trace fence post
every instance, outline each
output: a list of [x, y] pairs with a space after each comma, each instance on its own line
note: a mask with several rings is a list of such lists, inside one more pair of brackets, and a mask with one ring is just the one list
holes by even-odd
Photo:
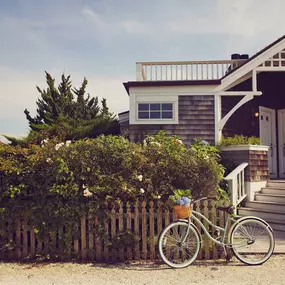
[[[124, 219], [123, 214], [123, 204], [121, 201], [119, 211], [119, 231], [120, 233], [123, 232], [123, 217]], [[122, 261], [124, 260], [124, 250], [125, 250], [124, 248], [120, 248], [119, 251], [119, 260]]]
[[142, 236], [142, 259], [146, 260], [147, 258], [147, 225], [146, 208], [146, 203], [144, 200], [142, 203]]
[[140, 240], [139, 235], [140, 237], [139, 228], [139, 223], [140, 219], [139, 212], [139, 206], [137, 201], [135, 204], [134, 221], [134, 230], [136, 237], [135, 254], [135, 258], [136, 260], [140, 259], [140, 247], [139, 242]]
[[150, 201], [149, 206], [149, 240], [150, 246], [149, 244], [150, 254], [149, 256], [150, 260], [153, 260], [155, 256], [155, 242], [154, 225], [154, 202], [152, 201]]
[[[114, 207], [113, 205], [111, 212], [111, 238], [114, 239], [116, 235], [116, 212], [114, 208]], [[114, 249], [113, 247], [111, 254], [112, 252], [112, 261], [114, 262], [116, 260], [117, 256], [117, 249]]]
[[86, 216], [84, 215], [81, 219], [81, 254], [82, 260], [86, 260]]
[[22, 258], [26, 258], [28, 254], [28, 237], [27, 230], [28, 232], [27, 225], [27, 219], [28, 218], [24, 217], [23, 222], [23, 247]]
[[[207, 261], [210, 257], [209, 250], [210, 252], [209, 245], [209, 240], [205, 233], [204, 236], [204, 242], [205, 254], [205, 258]], [[208, 203], [208, 202], [206, 199], [203, 204], [204, 208], [204, 213], [203, 213], [206, 218], [209, 218]], [[209, 230], [209, 226], [204, 220], [204, 225], [207, 230]]]

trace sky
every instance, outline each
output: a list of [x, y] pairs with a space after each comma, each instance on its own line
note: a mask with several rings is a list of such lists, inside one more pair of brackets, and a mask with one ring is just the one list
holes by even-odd
[[36, 86], [45, 89], [45, 71], [49, 72], [58, 82], [62, 73], [70, 75], [74, 86], [78, 88], [84, 77], [88, 79], [88, 94], [106, 99], [110, 110], [116, 114], [128, 110], [128, 96], [121, 82], [135, 80], [135, 62], [140, 61], [209, 60], [229, 59], [232, 53], [247, 53], [251, 55], [283, 35], [285, 31], [285, 0], [279, 0], [158, 0], [48, 0], [0, 0], [0, 139], [4, 140], [1, 134], [19, 137], [27, 135], [29, 128], [24, 113], [26, 107], [33, 117], [36, 113], [36, 102], [39, 96]]

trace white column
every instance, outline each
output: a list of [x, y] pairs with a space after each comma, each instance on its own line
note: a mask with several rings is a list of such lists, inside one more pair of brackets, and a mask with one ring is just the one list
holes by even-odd
[[136, 81], [143, 81], [142, 66], [142, 64], [140, 63], [136, 63]]
[[222, 134], [222, 130], [220, 130], [218, 124], [221, 119], [222, 114], [221, 113], [221, 95], [216, 94], [214, 95], [215, 97], [215, 143], [218, 143], [220, 141]]

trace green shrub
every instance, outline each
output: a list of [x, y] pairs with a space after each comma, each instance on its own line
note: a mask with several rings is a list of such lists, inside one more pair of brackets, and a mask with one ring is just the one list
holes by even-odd
[[238, 145], [260, 145], [261, 143], [260, 138], [252, 136], [250, 137], [248, 137], [240, 135], [236, 135], [233, 137], [222, 137], [221, 142], [220, 140], [219, 146], [223, 146]]
[[119, 136], [101, 136], [95, 139], [80, 140], [73, 143], [67, 142], [63, 143], [56, 139], [43, 141], [41, 146], [30, 145], [26, 148], [0, 144], [0, 195], [1, 219], [14, 218], [20, 216], [26, 216], [34, 226], [34, 230], [39, 236], [43, 236], [47, 233], [55, 233], [58, 228], [64, 225], [65, 229], [60, 240], [63, 244], [71, 237], [70, 233], [74, 226], [87, 211], [95, 212], [103, 218], [109, 204], [116, 204], [123, 200], [133, 202], [137, 200], [146, 201], [158, 199], [166, 203], [175, 190], [190, 191], [194, 199], [203, 196], [212, 196], [220, 193], [219, 188], [219, 183], [223, 177], [224, 169], [218, 162], [219, 157], [218, 150], [214, 147], [197, 141], [187, 149], [177, 137], [169, 137], [161, 131], [157, 136], [150, 136], [141, 144], [130, 143], [127, 139]]

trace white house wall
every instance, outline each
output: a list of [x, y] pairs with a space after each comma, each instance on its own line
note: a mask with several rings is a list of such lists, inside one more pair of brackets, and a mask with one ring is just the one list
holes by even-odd
[[[178, 96], [199, 95], [214, 95], [213, 90], [217, 85], [206, 85], [204, 86], [175, 86], [171, 87], [167, 86], [155, 87], [130, 87], [129, 94], [130, 98], [129, 103], [130, 116], [129, 114], [130, 122], [129, 120], [130, 125], [135, 125], [139, 124], [144, 125], [158, 124], [162, 125], [175, 124], [179, 124], [178, 103]], [[174, 113], [173, 119], [169, 120], [165, 119], [155, 120], [151, 120], [147, 119], [145, 120], [137, 118], [137, 107], [139, 102], [158, 103], [173, 103], [174, 107], [173, 109]]]

